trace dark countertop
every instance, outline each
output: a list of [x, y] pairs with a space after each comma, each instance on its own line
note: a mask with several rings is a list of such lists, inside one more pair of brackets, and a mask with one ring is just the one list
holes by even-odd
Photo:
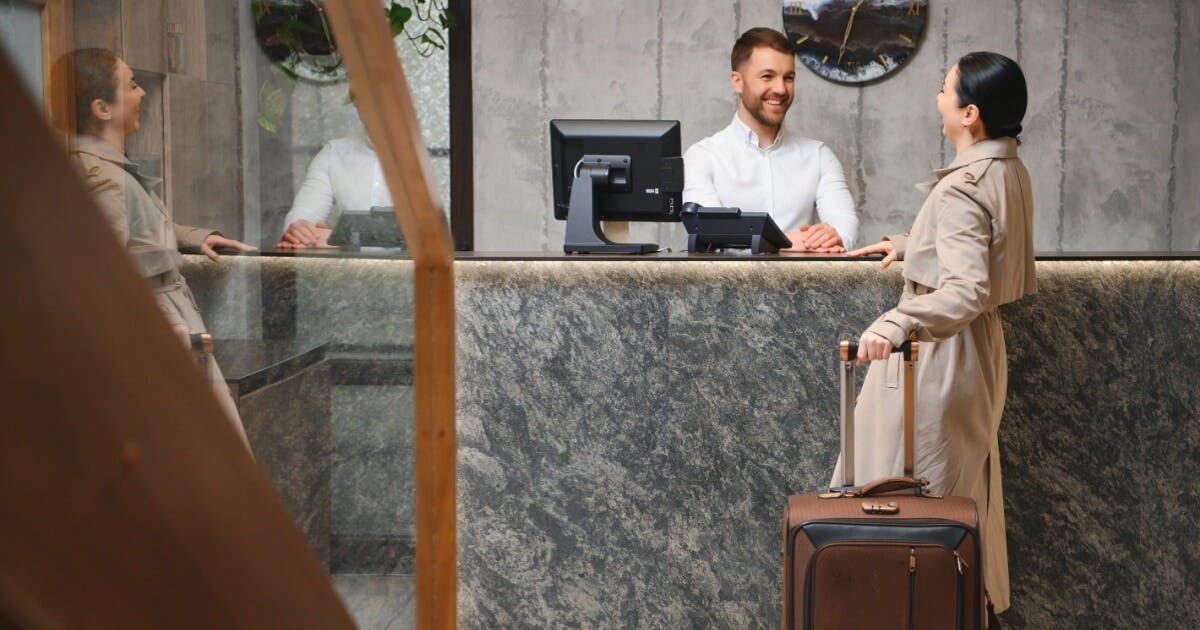
[[298, 344], [291, 340], [251, 340], [215, 339], [214, 344], [214, 355], [228, 385], [236, 386], [236, 396], [242, 396], [261, 388], [285, 379], [325, 359], [326, 355], [326, 344]]
[[[639, 255], [577, 254], [569, 255], [560, 251], [546, 252], [529, 252], [474, 251], [454, 253], [456, 260], [461, 262], [478, 261], [744, 261], [748, 260], [763, 261], [808, 262], [817, 261], [878, 261], [881, 257], [850, 257], [843, 255], [796, 253], [763, 254], [759, 255], [724, 253], [690, 254], [686, 252], [661, 252]], [[362, 259], [405, 260], [412, 258], [406, 249], [366, 248], [352, 251], [335, 248], [305, 249], [301, 250], [277, 249], [273, 243], [255, 252], [221, 251], [222, 255], [336, 259]], [[1035, 257], [1040, 261], [1150, 260], [1200, 260], [1200, 251], [1172, 252], [1098, 252], [1041, 252]]]
[[215, 357], [222, 370], [226, 383], [236, 388], [236, 396], [241, 396], [288, 378], [323, 360], [330, 361], [334, 385], [412, 385], [412, 347], [399, 345], [362, 345], [315, 343], [301, 344], [291, 340], [260, 340], [218, 339], [214, 341]]

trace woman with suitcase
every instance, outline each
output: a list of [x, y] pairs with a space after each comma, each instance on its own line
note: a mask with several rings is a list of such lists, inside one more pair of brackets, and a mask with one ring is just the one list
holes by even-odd
[[[881, 242], [849, 253], [853, 256], [884, 254], [882, 267], [903, 259], [905, 285], [898, 305], [878, 318], [859, 338], [858, 363], [872, 362], [856, 407], [854, 478], [868, 480], [900, 475], [903, 467], [903, 393], [899, 386], [899, 357], [891, 351], [910, 336], [924, 342], [916, 372], [915, 467], [934, 493], [972, 497], [978, 508], [984, 561], [983, 573], [990, 609], [999, 614], [1010, 605], [998, 434], [1007, 388], [1007, 362], [1001, 320], [997, 307], [1037, 291], [1032, 239], [1033, 208], [1030, 178], [1016, 151], [1027, 102], [1026, 81], [1017, 63], [997, 53], [977, 52], [963, 56], [947, 74], [936, 100], [944, 134], [954, 145], [957, 154], [949, 166], [935, 171], [936, 181], [917, 186], [928, 194], [908, 234], [886, 236]], [[834, 473], [835, 485], [843, 478], [841, 460]]]

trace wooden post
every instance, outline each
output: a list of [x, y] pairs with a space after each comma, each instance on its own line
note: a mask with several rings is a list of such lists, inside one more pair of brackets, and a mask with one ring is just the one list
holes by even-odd
[[453, 628], [456, 623], [456, 487], [453, 245], [444, 211], [435, 194], [432, 173], [408, 86], [383, 12], [377, 0], [329, 0], [326, 6], [364, 125], [379, 157], [392, 197], [397, 219], [414, 261], [414, 355], [416, 514], [416, 607], [418, 629]]
[[[211, 387], [164, 318], [145, 279], [139, 276], [40, 111], [17, 89], [0, 117], [0, 134], [14, 149], [0, 152], [0, 221], [5, 227], [5, 246], [0, 249], [0, 284], [7, 300], [0, 312], [0, 398], [5, 406], [0, 432], [0, 627], [200, 627], [223, 628], [296, 627], [349, 628], [353, 625], [324, 570], [215, 399]], [[0, 84], [17, 85], [17, 74], [0, 55]]]

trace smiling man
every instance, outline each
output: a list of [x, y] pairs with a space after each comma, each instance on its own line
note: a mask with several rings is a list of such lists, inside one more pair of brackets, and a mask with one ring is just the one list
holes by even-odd
[[794, 98], [795, 56], [793, 44], [782, 33], [768, 28], [753, 28], [740, 35], [732, 50], [730, 80], [739, 102], [731, 125], [693, 145], [686, 151], [684, 202], [695, 202], [703, 206], [738, 207], [746, 211], [767, 211], [793, 242], [793, 250], [836, 253], [852, 249], [857, 239], [859, 220], [846, 184], [843, 168], [831, 149], [820, 142], [784, 131], [783, 120]]

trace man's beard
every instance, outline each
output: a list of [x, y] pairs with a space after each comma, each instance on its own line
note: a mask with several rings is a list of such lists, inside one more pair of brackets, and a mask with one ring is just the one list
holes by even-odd
[[781, 99], [784, 103], [783, 110], [778, 121], [773, 121], [769, 119], [763, 111], [764, 100], [761, 96], [750, 100], [744, 93], [741, 97], [743, 105], [753, 118], [759, 123], [768, 127], [780, 127], [791, 104], [786, 98]]

